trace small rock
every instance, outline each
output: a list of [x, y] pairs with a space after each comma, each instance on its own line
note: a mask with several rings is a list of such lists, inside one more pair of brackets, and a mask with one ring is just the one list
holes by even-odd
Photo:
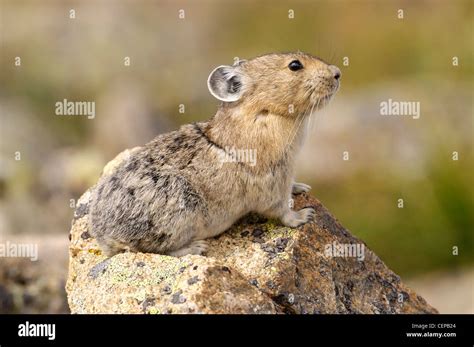
[[171, 302], [174, 304], [182, 304], [186, 302], [186, 298], [182, 295], [182, 291], [181, 290], [173, 294]]
[[171, 294], [172, 290], [169, 286], [165, 286], [161, 291], [162, 294], [167, 295]]
[[85, 240], [91, 238], [91, 235], [87, 232], [85, 232], [81, 234], [81, 238]]
[[95, 279], [105, 272], [106, 271], [111, 259], [112, 258], [108, 258], [94, 266], [89, 272], [88, 276], [94, 279]]
[[260, 228], [255, 228], [252, 232], [252, 236], [255, 238], [260, 238], [264, 233], [264, 231]]
[[142, 306], [143, 312], [147, 312], [148, 307], [155, 305], [155, 298], [151, 297], [147, 298], [143, 301]]
[[188, 282], [187, 280], [188, 285], [192, 285], [198, 282], [199, 280], [198, 276], [194, 276], [190, 278], [189, 277]]
[[285, 250], [289, 241], [289, 239], [287, 238], [278, 238], [275, 243], [276, 243], [276, 245], [277, 251], [281, 253], [282, 252]]
[[271, 289], [275, 289], [276, 287], [275, 283], [272, 281], [270, 280], [266, 282], [266, 286]]
[[262, 243], [260, 247], [265, 252], [275, 255], [277, 249], [270, 244], [266, 243]]

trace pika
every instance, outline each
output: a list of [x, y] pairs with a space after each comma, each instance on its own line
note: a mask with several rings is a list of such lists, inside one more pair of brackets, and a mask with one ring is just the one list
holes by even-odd
[[[207, 239], [221, 234], [240, 218], [250, 212], [280, 220], [283, 225], [294, 228], [311, 221], [315, 213], [314, 209], [308, 207], [295, 212], [289, 203], [292, 195], [309, 191], [311, 186], [293, 181], [295, 157], [302, 144], [309, 118], [313, 112], [326, 105], [339, 88], [341, 73], [339, 68], [309, 54], [299, 52], [293, 53], [269, 54], [215, 68], [209, 75], [207, 83], [210, 93], [221, 102], [215, 115], [208, 121], [184, 125], [178, 130], [160, 135], [134, 153], [116, 168], [113, 174], [101, 178], [91, 195], [90, 231], [108, 256], [125, 251], [155, 253], [177, 256], [205, 253], [208, 247]], [[241, 150], [255, 153], [254, 161], [223, 159], [236, 158], [228, 152]]]

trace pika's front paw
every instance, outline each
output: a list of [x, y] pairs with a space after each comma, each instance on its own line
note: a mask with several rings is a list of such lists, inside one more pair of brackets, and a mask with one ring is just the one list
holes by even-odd
[[296, 194], [294, 195], [300, 194], [304, 192], [307, 192], [311, 190], [311, 186], [308, 185], [303, 183], [299, 183], [295, 182], [292, 186], [292, 194]]
[[208, 248], [209, 248], [209, 244], [207, 241], [203, 240], [196, 240], [187, 245], [182, 248], [168, 253], [171, 256], [179, 257], [190, 254], [195, 255], [202, 255], [207, 252]]
[[298, 211], [294, 211], [290, 210], [284, 215], [282, 219], [282, 223], [286, 226], [294, 228], [298, 227], [311, 221], [314, 220], [315, 212], [314, 208], [309, 207], [308, 208], [304, 208]]

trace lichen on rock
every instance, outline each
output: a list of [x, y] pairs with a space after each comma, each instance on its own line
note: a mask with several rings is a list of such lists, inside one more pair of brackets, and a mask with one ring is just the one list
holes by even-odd
[[[95, 239], [91, 237], [88, 228], [88, 218], [90, 190], [79, 199], [70, 235], [70, 257], [69, 274], [66, 286], [71, 313], [142, 313], [155, 314], [178, 313], [298, 313], [438, 313], [426, 301], [411, 290], [361, 241], [349, 233], [327, 210], [318, 200], [306, 194], [295, 197], [295, 209], [311, 206], [317, 211], [315, 221], [295, 229], [282, 226], [276, 221], [253, 215], [246, 216], [223, 234], [211, 240], [207, 256], [190, 255], [179, 258], [155, 254], [133, 253], [122, 253], [109, 258], [103, 255]], [[353, 256], [333, 256], [327, 253], [328, 244], [348, 245], [363, 245], [364, 255], [363, 260]], [[103, 174], [110, 174], [115, 166], [131, 152], [127, 151], [121, 154], [106, 166]]]

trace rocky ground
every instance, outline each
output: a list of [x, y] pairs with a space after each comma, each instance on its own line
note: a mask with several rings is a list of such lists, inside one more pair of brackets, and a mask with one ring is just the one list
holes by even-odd
[[[227, 232], [212, 240], [207, 256], [190, 255], [179, 258], [155, 254], [131, 253], [122, 253], [109, 258], [103, 255], [95, 239], [91, 237], [88, 227], [90, 190], [79, 199], [70, 235], [70, 254], [69, 273], [66, 287], [71, 313], [437, 313], [435, 309], [402, 282], [399, 276], [394, 273], [360, 240], [349, 233], [328, 211], [317, 199], [305, 194], [298, 196], [295, 200], [295, 210], [309, 205], [316, 209], [316, 221], [295, 229], [280, 226], [276, 221], [263, 219], [257, 216], [248, 216], [234, 226]], [[330, 245], [353, 245], [363, 249], [363, 254], [341, 256], [327, 251]], [[118, 163], [127, 158], [130, 152], [126, 151], [105, 167], [104, 174], [110, 174]]]
[[109, 258], [103, 255], [95, 240], [89, 235], [87, 223], [87, 207], [88, 193], [81, 200], [78, 215], [71, 232], [70, 257], [70, 270], [67, 284], [68, 302], [73, 313], [437, 313], [435, 309], [403, 283], [373, 252], [366, 248], [363, 262], [354, 257], [333, 257], [325, 253], [326, 245], [336, 242], [340, 244], [363, 244], [340, 225], [316, 199], [306, 195], [296, 198], [296, 208], [311, 205], [317, 209], [316, 222], [297, 229], [286, 228], [256, 216], [248, 216], [226, 233], [211, 241], [210, 252], [205, 256], [187, 256], [179, 258], [153, 254], [125, 253]]
[[[49, 235], [40, 239], [34, 236], [24, 236], [20, 238], [10, 237], [9, 239], [24, 242], [35, 239], [40, 245], [38, 262], [32, 262], [27, 259], [12, 258], [0, 260], [0, 313], [66, 313], [70, 312], [67, 301], [64, 287], [67, 275], [68, 256], [67, 252], [68, 244], [67, 236], [61, 235]], [[471, 268], [456, 270], [450, 270], [407, 279], [406, 283], [415, 290], [442, 313], [474, 313], [474, 299], [473, 295], [474, 273]], [[252, 239], [260, 241], [258, 235], [262, 229], [258, 229]], [[249, 230], [241, 231], [245, 236]], [[253, 222], [260, 219], [254, 217]], [[244, 224], [238, 228], [246, 228]], [[247, 219], [247, 223], [253, 221]]]

